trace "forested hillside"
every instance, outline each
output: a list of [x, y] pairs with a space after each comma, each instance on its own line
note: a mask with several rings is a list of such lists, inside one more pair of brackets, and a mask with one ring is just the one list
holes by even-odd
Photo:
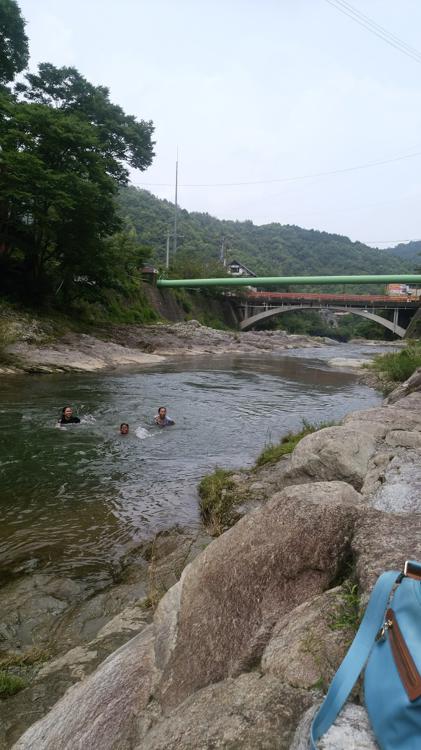
[[[217, 263], [220, 256], [221, 244], [224, 239], [226, 258], [237, 259], [260, 275], [353, 274], [398, 272], [410, 270], [412, 265], [381, 250], [371, 248], [359, 242], [352, 242], [344, 236], [275, 223], [259, 226], [250, 221], [236, 221], [220, 220], [208, 214], [178, 210], [179, 264]], [[122, 214], [132, 223], [142, 244], [149, 246], [154, 263], [163, 266], [165, 258], [166, 233], [169, 228], [172, 233], [174, 205], [168, 201], [158, 199], [149, 192], [130, 186], [121, 190], [119, 196]]]
[[411, 271], [421, 267], [421, 241], [417, 240], [418, 241], [411, 241], [407, 243], [401, 243], [393, 247], [388, 248], [383, 251], [390, 256], [396, 256], [398, 257], [411, 266]]

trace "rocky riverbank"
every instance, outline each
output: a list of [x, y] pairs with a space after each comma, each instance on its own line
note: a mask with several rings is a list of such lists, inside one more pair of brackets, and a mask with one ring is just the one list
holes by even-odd
[[[71, 580], [26, 575], [4, 586], [0, 592], [2, 650], [10, 660], [37, 648], [42, 657], [26, 667], [29, 686], [1, 703], [0, 747], [18, 750], [83, 748], [106, 750], [204, 750], [208, 748], [306, 750], [309, 719], [351, 641], [360, 611], [380, 571], [401, 566], [406, 558], [421, 559], [421, 374], [420, 370], [382, 406], [348, 415], [341, 425], [320, 430], [304, 437], [289, 457], [255, 471], [239, 472], [234, 476], [239, 503], [236, 523], [214, 540], [199, 531], [174, 530], [133, 551], [111, 585], [105, 580], [102, 592], [82, 590]], [[320, 745], [323, 750], [346, 750], [357, 736], [360, 748], [376, 749], [363, 708], [352, 702]]]
[[4, 362], [0, 364], [0, 374], [37, 373], [86, 372], [156, 364], [165, 360], [179, 356], [194, 356], [210, 354], [245, 353], [268, 353], [297, 348], [326, 346], [331, 340], [298, 335], [289, 335], [283, 331], [259, 331], [245, 332], [223, 331], [210, 328], [193, 320], [187, 322], [171, 324], [158, 324], [146, 326], [130, 325], [115, 325], [102, 329], [98, 328], [94, 335], [69, 331], [59, 336], [46, 335], [36, 322], [20, 329], [15, 341], [4, 346], [3, 353]]

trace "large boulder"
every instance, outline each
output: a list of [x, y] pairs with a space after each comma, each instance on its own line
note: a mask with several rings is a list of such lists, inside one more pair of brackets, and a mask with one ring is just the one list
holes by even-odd
[[421, 431], [421, 393], [413, 393], [386, 407], [382, 406], [361, 411], [353, 412], [347, 415], [344, 420], [344, 426], [372, 435], [377, 438], [385, 438], [390, 430]]
[[327, 690], [331, 680], [343, 659], [355, 633], [351, 619], [353, 614], [349, 589], [336, 587], [300, 605], [278, 620], [262, 657], [262, 669], [264, 673], [275, 675], [285, 683], [295, 687], [307, 689], [317, 686]]
[[421, 559], [421, 514], [398, 514], [386, 513], [374, 510], [370, 510], [358, 519], [352, 541], [352, 550], [356, 565], [356, 572], [361, 591], [366, 593], [370, 592], [380, 574], [386, 570], [402, 570], [406, 559]]
[[281, 681], [272, 676], [262, 676], [256, 673], [242, 675], [236, 679], [229, 678], [224, 681], [200, 690], [188, 699], [165, 719], [154, 726], [138, 746], [136, 750], [241, 750], [288, 750], [299, 718], [312, 702], [313, 697], [309, 691], [295, 690], [283, 685]]
[[247, 670], [258, 662], [276, 621], [280, 616], [329, 587], [342, 568], [349, 552], [351, 538], [361, 496], [349, 485], [339, 482], [313, 483], [310, 493], [308, 485], [293, 486], [276, 495], [262, 508], [244, 517], [234, 527], [217, 539], [184, 571], [179, 583], [162, 599], [158, 607], [155, 620], [157, 635], [157, 663], [164, 671], [160, 686], [160, 698], [165, 708], [175, 707], [197, 689]]
[[92, 674], [84, 680], [70, 688], [45, 717], [30, 727], [14, 746], [12, 750], [70, 750], [85, 750], [89, 748], [97, 750], [132, 750], [139, 740], [139, 722], [138, 715], [148, 704], [157, 678], [153, 644], [153, 626], [151, 625], [115, 652]]
[[350, 428], [346, 426], [324, 428], [307, 436], [300, 441], [292, 454], [290, 465], [285, 475], [288, 482], [332, 481], [337, 480], [347, 482], [357, 489], [361, 489], [367, 469], [369, 460], [375, 452], [375, 440], [371, 435]]

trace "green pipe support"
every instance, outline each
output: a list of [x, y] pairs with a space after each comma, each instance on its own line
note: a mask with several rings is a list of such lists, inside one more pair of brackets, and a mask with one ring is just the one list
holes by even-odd
[[302, 276], [280, 277], [241, 277], [237, 278], [229, 277], [194, 279], [161, 279], [157, 280], [157, 286], [174, 288], [179, 287], [201, 287], [218, 286], [222, 287], [239, 286], [251, 286], [255, 287], [266, 286], [303, 285], [332, 284], [369, 284], [408, 283], [421, 284], [421, 274], [388, 274], [382, 275], [340, 276]]

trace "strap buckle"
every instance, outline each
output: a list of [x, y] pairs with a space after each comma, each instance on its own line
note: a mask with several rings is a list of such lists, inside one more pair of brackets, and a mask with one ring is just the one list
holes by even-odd
[[417, 562], [418, 561], [407, 560], [405, 563], [403, 572], [404, 576], [414, 579], [421, 582], [421, 563]]

